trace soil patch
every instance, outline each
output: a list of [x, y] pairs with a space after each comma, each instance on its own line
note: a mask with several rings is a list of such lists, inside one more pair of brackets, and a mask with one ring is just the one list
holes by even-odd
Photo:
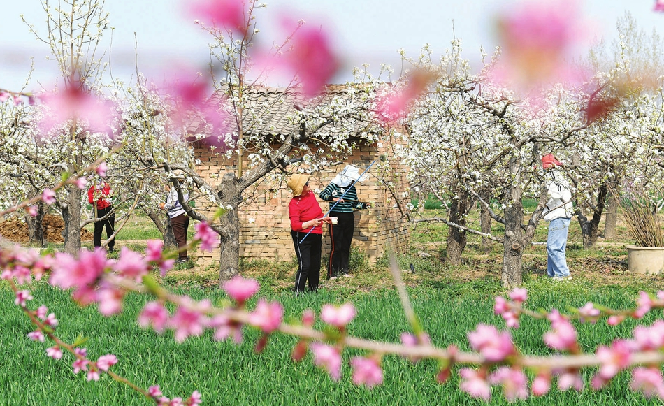
[[[6, 239], [14, 242], [25, 243], [29, 242], [28, 225], [17, 219], [10, 219], [5, 221], [0, 222], [0, 236]], [[64, 222], [62, 217], [48, 214], [43, 217], [42, 223], [44, 230], [44, 237], [47, 242], [64, 242], [62, 234], [64, 227]], [[86, 230], [81, 230], [81, 239], [85, 241], [92, 240], [94, 235]]]

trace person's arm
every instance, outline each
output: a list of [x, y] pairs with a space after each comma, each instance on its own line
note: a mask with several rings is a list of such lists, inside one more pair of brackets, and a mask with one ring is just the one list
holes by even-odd
[[333, 201], [333, 194], [335, 190], [334, 184], [330, 183], [319, 195], [320, 198], [325, 201]]
[[175, 197], [173, 197], [174, 193], [173, 194], [174, 190], [175, 189], [171, 188], [168, 195], [167, 196], [166, 202], [164, 206], [165, 209], [168, 210], [172, 209], [175, 205], [176, 202], [178, 202], [177, 197], [177, 193], [175, 190]]

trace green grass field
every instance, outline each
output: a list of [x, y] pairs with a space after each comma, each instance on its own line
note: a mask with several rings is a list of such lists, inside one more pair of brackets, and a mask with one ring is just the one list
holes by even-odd
[[[202, 393], [204, 404], [217, 405], [431, 405], [478, 405], [485, 404], [459, 391], [457, 375], [444, 384], [436, 384], [437, 363], [428, 359], [415, 365], [392, 355], [383, 359], [384, 384], [370, 390], [351, 384], [349, 359], [360, 352], [345, 350], [341, 382], [336, 382], [313, 365], [310, 354], [300, 364], [290, 361], [290, 352], [297, 339], [284, 336], [272, 336], [266, 350], [259, 356], [252, 351], [259, 333], [246, 329], [244, 345], [214, 341], [210, 332], [177, 345], [169, 331], [163, 335], [139, 328], [135, 318], [148, 298], [132, 294], [125, 300], [125, 311], [119, 316], [104, 318], [93, 308], [79, 308], [65, 293], [40, 282], [33, 286], [33, 307], [46, 303], [59, 320], [58, 335], [70, 343], [80, 335], [90, 338], [86, 345], [91, 360], [108, 353], [117, 354], [119, 362], [112, 370], [144, 388], [159, 384], [166, 396], [187, 398], [195, 389]], [[461, 265], [454, 267], [443, 262], [446, 227], [438, 223], [426, 223], [415, 228], [411, 250], [397, 259], [400, 269], [409, 270], [411, 263], [416, 272], [403, 274], [416, 311], [435, 346], [457, 345], [468, 350], [466, 334], [482, 322], [505, 328], [501, 319], [493, 314], [494, 296], [506, 294], [500, 286], [502, 247], [496, 243], [487, 253], [479, 250], [479, 237], [471, 236]], [[32, 329], [30, 322], [13, 303], [12, 292], [0, 282], [0, 405], [150, 405], [151, 401], [104, 375], [99, 382], [87, 382], [84, 374], [74, 375], [72, 369], [73, 356], [66, 354], [59, 362], [46, 356], [45, 349], [53, 344], [32, 342], [26, 336]], [[284, 304], [286, 320], [299, 318], [306, 307], [319, 311], [323, 304], [353, 302], [359, 313], [348, 329], [351, 335], [380, 341], [397, 342], [407, 326], [384, 259], [371, 266], [359, 251], [352, 251], [353, 277], [324, 282], [318, 294], [294, 297], [290, 291], [296, 266], [295, 262], [242, 261], [241, 274], [261, 281], [260, 295]], [[631, 308], [639, 290], [653, 292], [664, 287], [664, 276], [626, 275], [626, 253], [620, 239], [609, 245], [587, 250], [582, 249], [578, 223], [572, 223], [568, 260], [575, 280], [559, 284], [545, 278], [546, 254], [544, 246], [529, 247], [524, 253], [524, 286], [529, 290], [528, 309], [581, 307], [589, 301], [615, 308]], [[562, 392], [555, 390], [543, 398], [531, 398], [516, 404], [551, 405], [623, 405], [662, 404], [627, 390], [630, 375], [623, 373], [602, 391]], [[173, 271], [161, 281], [169, 288], [196, 298], [221, 299], [225, 294], [216, 288], [218, 270], [183, 267]], [[587, 352], [618, 337], [629, 337], [636, 322], [628, 321], [613, 329], [604, 323], [578, 326], [579, 342]], [[524, 354], [551, 354], [541, 339], [550, 323], [523, 317], [520, 328], [512, 332], [516, 343]], [[127, 240], [140, 245], [142, 228], [150, 226], [140, 219], [127, 226]], [[498, 388], [494, 388], [491, 405], [507, 404]], [[651, 324], [657, 313], [648, 315], [644, 323]], [[536, 238], [540, 240], [547, 233], [544, 225]], [[587, 370], [585, 376], [587, 384], [595, 371]]]
[[[442, 386], [434, 381], [438, 366], [432, 361], [424, 361], [415, 365], [396, 357], [386, 357], [383, 362], [385, 378], [384, 384], [371, 390], [351, 385], [348, 361], [357, 351], [345, 350], [341, 382], [335, 382], [313, 365], [309, 356], [301, 363], [293, 363], [289, 357], [295, 338], [274, 335], [264, 353], [257, 355], [252, 350], [258, 334], [246, 329], [245, 344], [238, 346], [225, 342], [213, 342], [211, 333], [176, 344], [169, 332], [161, 336], [137, 326], [135, 318], [147, 298], [134, 295], [127, 297], [124, 314], [106, 319], [93, 308], [81, 309], [70, 301], [66, 293], [41, 284], [33, 292], [34, 304], [47, 303], [61, 321], [57, 331], [62, 338], [70, 342], [80, 335], [90, 338], [86, 345], [90, 359], [112, 352], [120, 359], [114, 371], [143, 387], [159, 384], [168, 397], [187, 397], [194, 389], [203, 393], [204, 404], [223, 405], [231, 404], [250, 405], [368, 404], [377, 405], [481, 404], [458, 390], [458, 379], [454, 378]], [[145, 405], [151, 402], [104, 375], [99, 382], [86, 382], [84, 374], [74, 375], [71, 367], [72, 357], [67, 354], [59, 361], [48, 358], [44, 351], [50, 344], [29, 341], [25, 335], [33, 328], [14, 304], [10, 290], [2, 289], [0, 293], [0, 310], [4, 316], [0, 322], [0, 363], [0, 405]], [[450, 279], [409, 289], [415, 309], [436, 345], [443, 346], [456, 343], [467, 351], [466, 332], [473, 330], [478, 323], [491, 323], [502, 327], [503, 323], [492, 311], [494, 294], [502, 292], [496, 280], [487, 280], [463, 283]], [[296, 297], [284, 291], [263, 288], [260, 294], [283, 302], [287, 319], [299, 317], [305, 308], [319, 309], [323, 303], [342, 303], [351, 299], [359, 313], [349, 328], [350, 334], [376, 340], [396, 342], [407, 327], [395, 292], [391, 289], [381, 289], [360, 293], [330, 287], [322, 289], [318, 294]], [[591, 301], [617, 308], [632, 307], [639, 286], [596, 285], [590, 280], [559, 285], [540, 278], [527, 284], [530, 294], [527, 304], [530, 309], [577, 307]], [[598, 392], [554, 392], [545, 397], [528, 399], [524, 404], [597, 405], [660, 404], [625, 389], [630, 378], [624, 373], [610, 387]], [[579, 326], [580, 343], [587, 351], [618, 337], [628, 337], [635, 324], [629, 321], [616, 328], [607, 327], [605, 323]], [[517, 344], [522, 352], [530, 354], [550, 354], [540, 337], [548, 328], [547, 322], [524, 318], [520, 328], [513, 332]], [[188, 289], [180, 292], [198, 298], [218, 299], [224, 295], [218, 290]], [[506, 404], [498, 389], [489, 404]], [[592, 371], [586, 371], [586, 378], [592, 377]], [[653, 323], [651, 314], [646, 323]]]

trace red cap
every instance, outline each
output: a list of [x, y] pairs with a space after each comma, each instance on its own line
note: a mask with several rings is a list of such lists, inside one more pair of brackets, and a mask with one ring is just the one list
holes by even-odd
[[558, 161], [552, 153], [545, 155], [541, 158], [543, 168], [546, 169], [556, 166], [560, 166], [563, 165], [562, 162]]

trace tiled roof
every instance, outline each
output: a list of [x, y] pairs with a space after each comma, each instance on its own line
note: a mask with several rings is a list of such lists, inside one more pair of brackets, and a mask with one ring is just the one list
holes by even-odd
[[[324, 109], [333, 104], [346, 104], [362, 97], [366, 98], [368, 94], [359, 87], [352, 87], [345, 85], [327, 85], [324, 92], [308, 101], [304, 97], [298, 88], [280, 88], [256, 86], [246, 88], [243, 95], [244, 104], [242, 125], [243, 132], [271, 136], [287, 135], [299, 131], [300, 123], [296, 121], [298, 111], [311, 112], [313, 116], [325, 116]], [[221, 89], [210, 98], [210, 102], [220, 104], [223, 99], [228, 97], [228, 89]], [[357, 122], [352, 124], [357, 133], [367, 132], [367, 128], [372, 127], [372, 122]], [[188, 127], [188, 133], [201, 133], [200, 120], [193, 120]], [[233, 122], [229, 128], [237, 128]]]

